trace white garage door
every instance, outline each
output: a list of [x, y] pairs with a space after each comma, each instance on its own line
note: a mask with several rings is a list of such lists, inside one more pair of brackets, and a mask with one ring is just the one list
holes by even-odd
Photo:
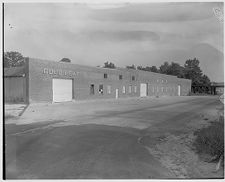
[[58, 102], [71, 101], [72, 99], [72, 80], [70, 79], [53, 79], [53, 102]]
[[140, 86], [140, 96], [143, 97], [147, 96], [147, 84], [145, 83], [141, 83]]

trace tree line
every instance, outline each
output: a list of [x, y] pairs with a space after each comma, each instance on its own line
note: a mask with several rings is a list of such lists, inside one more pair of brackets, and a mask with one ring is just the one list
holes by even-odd
[[[131, 69], [140, 70], [158, 73], [164, 74], [177, 76], [179, 78], [191, 79], [192, 81], [192, 86], [202, 86], [209, 87], [210, 85], [210, 80], [208, 76], [204, 74], [203, 73], [200, 67], [200, 61], [196, 58], [192, 59], [188, 59], [183, 66], [177, 63], [173, 62], [170, 63], [166, 62], [165, 62], [158, 68], [155, 66], [145, 66], [147, 67], [131, 65], [130, 66], [126, 66], [127, 69]], [[110, 62], [105, 62], [104, 64], [104, 68], [112, 68], [112, 69], [116, 68], [115, 64], [114, 64]]]

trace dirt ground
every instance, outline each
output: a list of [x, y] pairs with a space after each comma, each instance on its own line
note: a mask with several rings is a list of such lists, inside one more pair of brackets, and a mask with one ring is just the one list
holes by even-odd
[[224, 178], [224, 168], [222, 167], [216, 172], [216, 167], [217, 163], [210, 163], [205, 161], [204, 158], [211, 158], [208, 156], [198, 155], [195, 151], [193, 145], [192, 145], [196, 137], [193, 133], [196, 130], [210, 125], [210, 122], [218, 120], [219, 116], [223, 114], [223, 108], [219, 107], [212, 109], [212, 108], [202, 113], [199, 118], [195, 118], [189, 122], [186, 129], [185, 134], [175, 135], [168, 133], [160, 136], [156, 136], [157, 144], [151, 143], [148, 142], [149, 135], [142, 138], [143, 144], [149, 152], [151, 154], [157, 158], [161, 163], [165, 167], [171, 171], [178, 178], [195, 178], [199, 179], [206, 178]]

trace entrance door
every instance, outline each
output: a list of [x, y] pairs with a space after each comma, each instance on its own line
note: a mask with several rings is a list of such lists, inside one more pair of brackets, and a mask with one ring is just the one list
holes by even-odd
[[144, 97], [147, 96], [147, 84], [145, 83], [141, 83], [140, 86], [140, 97]]
[[53, 79], [53, 85], [52, 83], [53, 93], [53, 102], [59, 102], [72, 101], [72, 80], [70, 79]]
[[117, 88], [116, 90], [116, 99], [118, 99], [118, 94], [119, 90]]
[[181, 92], [180, 94], [181, 90], [181, 87], [182, 86], [178, 85], [178, 96], [180, 96]]

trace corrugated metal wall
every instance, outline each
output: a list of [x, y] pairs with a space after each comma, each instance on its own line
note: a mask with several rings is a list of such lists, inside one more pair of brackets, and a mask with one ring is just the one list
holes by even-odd
[[4, 77], [4, 96], [5, 102], [14, 102], [14, 103], [18, 102], [18, 103], [22, 102], [26, 102], [26, 78], [24, 77]]

